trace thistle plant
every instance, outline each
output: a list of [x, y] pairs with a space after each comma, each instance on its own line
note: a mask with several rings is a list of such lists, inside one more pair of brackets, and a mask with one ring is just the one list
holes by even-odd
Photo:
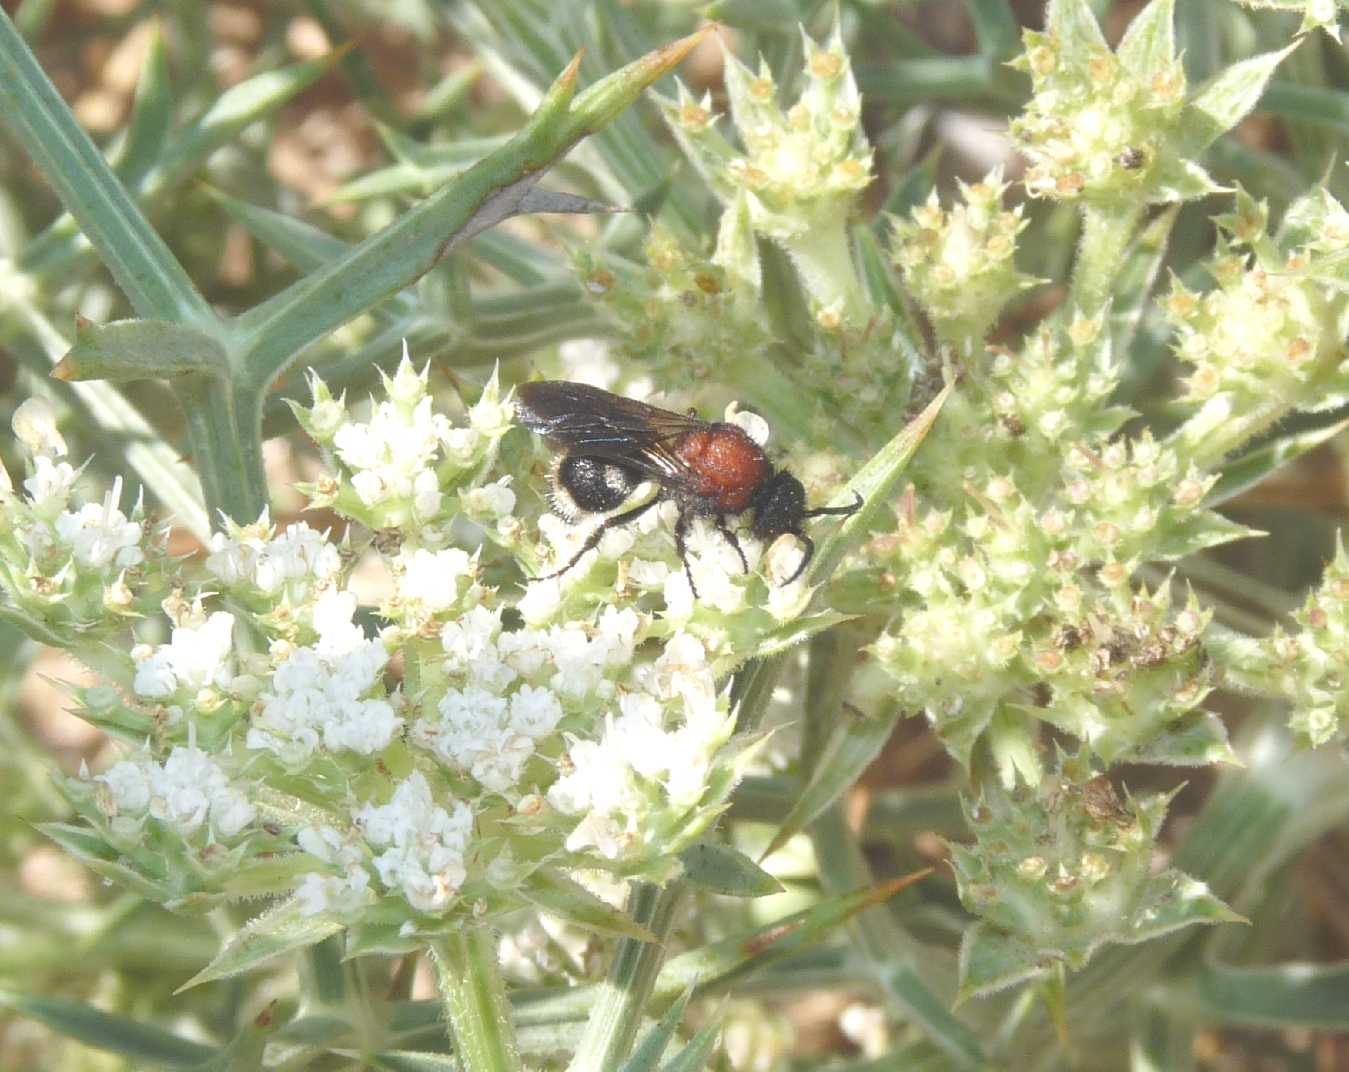
[[[177, 113], [167, 39], [154, 33], [127, 127], [105, 161], [28, 50], [43, 14], [0, 15], [0, 92], [8, 128], [67, 210], [33, 238], [7, 224], [0, 249], [0, 337], [26, 370], [0, 472], [0, 618], [15, 650], [58, 649], [84, 666], [63, 702], [110, 743], [61, 773], [26, 752], [6, 862], [44, 837], [121, 894], [87, 905], [89, 968], [58, 945], [22, 951], [44, 978], [27, 983], [3, 960], [0, 1002], [49, 1028], [67, 1067], [103, 1067], [61, 1034], [142, 1067], [699, 1069], [804, 1067], [776, 997], [809, 985], [838, 992], [841, 1029], [865, 1055], [829, 1067], [1042, 1068], [1185, 1067], [1201, 1031], [1244, 1024], [1342, 1030], [1342, 969], [1289, 963], [1317, 950], [1282, 914], [1271, 878], [1295, 852], [1344, 821], [1348, 564], [1341, 540], [1324, 539], [1295, 599], [1237, 573], [1214, 549], [1262, 542], [1239, 497], [1338, 435], [1349, 396], [1349, 220], [1342, 174], [1296, 155], [1298, 184], [1270, 184], [1234, 130], [1257, 108], [1303, 122], [1332, 114], [1331, 90], [1277, 81], [1337, 32], [1335, 4], [1246, 4], [1302, 14], [1301, 23], [1213, 1], [1244, 46], [1203, 71], [1178, 43], [1193, 13], [1151, 0], [1112, 44], [1086, 0], [1049, 0], [1042, 29], [1020, 31], [1004, 5], [968, 4], [980, 54], [912, 63], [918, 86], [1002, 107], [1015, 157], [946, 184], [919, 154], [903, 105], [914, 40], [870, 5], [785, 5], [782, 19], [722, 3], [720, 32], [679, 9], [601, 6], [574, 19], [533, 0], [406, 8], [421, 34], [451, 29], [479, 63], [434, 85], [416, 117], [392, 107], [358, 50], [252, 76], [193, 119]], [[796, 534], [756, 540], [742, 519], [683, 518], [677, 496], [587, 541], [603, 518], [558, 506], [552, 452], [515, 419], [515, 387], [537, 377], [578, 380], [736, 425], [804, 483], [809, 503], [860, 509], [808, 521], [813, 557]], [[364, 90], [390, 161], [329, 193], [356, 213], [329, 233], [291, 215], [282, 190], [241, 181], [256, 125], [335, 66]], [[260, 259], [254, 294], [207, 286], [199, 237], [147, 213], [189, 204], [289, 264]], [[904, 739], [934, 780], [873, 782]], [[505, 96], [480, 127], [464, 99], [485, 69]], [[720, 38], [722, 73], [674, 69]], [[360, 13], [311, 9], [333, 43]], [[11, 925], [27, 912], [59, 937], [62, 918], [16, 897]], [[269, 485], [264, 436], [290, 468]], [[0, 180], [21, 199], [31, 178], [5, 168]], [[622, 509], [670, 491], [647, 480]]]

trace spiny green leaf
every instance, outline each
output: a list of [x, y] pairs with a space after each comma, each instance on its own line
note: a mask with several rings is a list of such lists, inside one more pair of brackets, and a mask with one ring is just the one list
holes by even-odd
[[1225, 463], [1218, 480], [1210, 490], [1204, 505], [1212, 508], [1263, 482], [1271, 474], [1349, 428], [1349, 418], [1321, 427], [1281, 434]]
[[775, 878], [743, 854], [732, 848], [707, 842], [700, 842], [689, 847], [679, 854], [684, 870], [684, 878], [692, 884], [711, 891], [731, 896], [750, 898], [766, 896], [782, 892], [783, 887]]
[[282, 954], [310, 946], [341, 930], [343, 926], [339, 921], [323, 915], [303, 916], [296, 898], [290, 898], [251, 921], [233, 936], [208, 966], [177, 989], [177, 993], [201, 984], [242, 974]]
[[160, 320], [126, 320], [97, 326], [82, 318], [77, 324], [76, 342], [51, 373], [54, 378], [70, 381], [97, 379], [116, 382], [165, 378], [194, 372], [223, 377], [228, 369], [224, 347], [215, 339], [192, 327]]
[[577, 883], [554, 870], [542, 868], [532, 873], [520, 892], [523, 897], [532, 903], [583, 928], [597, 933], [630, 938], [644, 942], [655, 941], [654, 936], [623, 911], [599, 899]]
[[39, 1021], [61, 1035], [142, 1064], [148, 1063], [173, 1068], [193, 1068], [217, 1053], [213, 1048], [132, 1019], [105, 1012], [87, 1004], [60, 999], [0, 991], [0, 1008], [6, 1008], [18, 1015]]
[[703, 1027], [682, 1051], [663, 1066], [661, 1072], [704, 1072], [707, 1059], [716, 1043], [721, 1027], [719, 1017]]
[[1047, 972], [1047, 963], [1027, 945], [1008, 934], [983, 922], [977, 922], [967, 928], [960, 947], [960, 987], [957, 997], [957, 1004], [974, 997], [987, 995]]
[[1117, 56], [1121, 63], [1144, 84], [1150, 83], [1153, 77], [1166, 71], [1175, 60], [1174, 0], [1153, 0], [1143, 11], [1134, 16], [1117, 48]]
[[881, 716], [869, 717], [857, 714], [845, 707], [841, 710], [805, 785], [778, 831], [762, 855], [766, 857], [776, 851], [817, 817], [852, 785], [878, 755], [903, 713], [901, 708], [892, 705]]
[[691, 985], [670, 1005], [657, 1024], [652, 1027], [639, 1042], [631, 1055], [622, 1067], [621, 1072], [653, 1072], [677, 1029], [692, 991]]
[[862, 506], [846, 519], [824, 541], [812, 561], [807, 576], [809, 584], [820, 584], [829, 577], [847, 551], [861, 543], [872, 525], [890, 506], [889, 498], [905, 471], [909, 462], [935, 422], [954, 386], [948, 384], [929, 405], [867, 462], [828, 505], [843, 507], [861, 496]]
[[1183, 119], [1182, 152], [1188, 156], [1197, 156], [1222, 134], [1229, 130], [1255, 107], [1272, 73], [1287, 55], [1295, 48], [1296, 44], [1279, 51], [1263, 54], [1230, 66], [1196, 94], [1187, 104]]
[[657, 979], [655, 995], [671, 999], [692, 983], [703, 989], [775, 962], [834, 933], [849, 920], [866, 909], [884, 902], [901, 890], [932, 873], [930, 868], [876, 886], [820, 901], [809, 908], [750, 931], [721, 940], [681, 955], [668, 962]]

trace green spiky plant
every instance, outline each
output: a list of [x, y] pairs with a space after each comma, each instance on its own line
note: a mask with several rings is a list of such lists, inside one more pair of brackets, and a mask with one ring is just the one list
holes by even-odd
[[[1201, 1030], [1251, 1026], [1344, 1030], [1349, 984], [1285, 914], [1287, 862], [1349, 815], [1344, 769], [1349, 563], [1329, 533], [1288, 526], [1275, 553], [1241, 574], [1210, 550], [1259, 533], [1219, 508], [1338, 435], [1349, 396], [1349, 214], [1344, 210], [1338, 4], [1151, 0], [1110, 45], [1100, 2], [1049, 0], [1042, 30], [1022, 30], [1000, 0], [968, 0], [974, 55], [936, 54], [883, 4], [712, 4], [728, 32], [723, 94], [672, 74], [714, 32], [676, 4], [408, 3], [396, 12], [414, 35], [455, 34], [476, 58], [431, 86], [415, 116], [392, 106], [359, 48], [284, 67], [263, 36], [258, 74], [220, 92], [198, 10], [163, 15], [125, 129], [102, 151], [82, 132], [26, 43], [55, 33], [51, 5], [31, 0], [0, 20], [0, 90], [7, 132], [61, 201], [44, 200], [31, 171], [6, 163], [0, 337], [21, 371], [0, 499], [0, 616], [17, 657], [4, 676], [10, 697], [39, 644], [85, 664], [67, 703], [118, 745], [96, 768], [61, 775], [8, 720], [6, 863], [47, 838], [121, 892], [69, 910], [19, 894], [0, 905], [15, 942], [0, 963], [0, 1003], [50, 1030], [42, 1060], [65, 1067], [676, 1070], [807, 1066], [773, 1000], [809, 987], [858, 998], [851, 1029], [865, 1055], [831, 1067], [1187, 1068]], [[745, 542], [748, 570], [711, 525], [692, 527], [687, 581], [666, 509], [607, 537], [564, 576], [526, 583], [568, 561], [587, 530], [548, 513], [543, 449], [513, 423], [512, 386], [540, 373], [725, 414], [774, 449], [820, 502], [864, 504], [847, 520], [812, 525], [818, 551], [799, 581], [800, 541]], [[341, 237], [302, 220], [260, 168], [259, 127], [318, 79], [338, 69], [376, 117], [389, 162], [330, 195], [358, 210]], [[918, 148], [915, 101], [973, 103], [1004, 116], [1026, 169], [948, 185]], [[844, 797], [895, 736], [921, 724], [949, 761], [940, 783], [883, 785], [859, 826]], [[227, 224], [273, 255], [245, 295], [203, 282]], [[310, 518], [282, 518], [285, 488], [267, 485], [262, 442], [287, 442]], [[1277, 156], [1232, 133], [1254, 109], [1284, 120], [1292, 148]], [[312, 0], [304, 10], [336, 42], [366, 17]], [[484, 71], [510, 100], [480, 116], [464, 100]], [[941, 836], [949, 866], [927, 881], [916, 842]], [[573, 231], [542, 223], [559, 212], [589, 220]], [[1241, 736], [1219, 715], [1242, 696]], [[419, 965], [439, 997], [413, 999]]]

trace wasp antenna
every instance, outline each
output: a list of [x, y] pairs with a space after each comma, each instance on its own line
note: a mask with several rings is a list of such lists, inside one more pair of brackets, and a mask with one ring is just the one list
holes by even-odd
[[807, 518], [821, 516], [849, 516], [857, 512], [862, 506], [864, 501], [861, 495], [855, 491], [855, 502], [846, 506], [818, 508], [806, 511], [803, 515]]

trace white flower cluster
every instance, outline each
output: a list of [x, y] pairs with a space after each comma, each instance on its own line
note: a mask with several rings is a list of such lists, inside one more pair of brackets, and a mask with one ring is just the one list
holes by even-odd
[[512, 791], [520, 781], [525, 764], [541, 741], [553, 735], [564, 714], [563, 700], [576, 706], [587, 697], [607, 698], [614, 690], [606, 675], [619, 673], [631, 662], [641, 619], [632, 609], [605, 608], [592, 633], [576, 622], [544, 629], [527, 628], [502, 634], [500, 612], [479, 606], [444, 627], [441, 636], [446, 671], [463, 686], [448, 688], [437, 707], [439, 719], [420, 719], [413, 728], [413, 739], [456, 767], [467, 771], [484, 787], [499, 794]]
[[440, 912], [452, 902], [467, 876], [466, 857], [473, 825], [472, 811], [464, 802], [450, 800], [450, 811], [436, 803], [427, 778], [416, 770], [397, 787], [387, 805], [364, 804], [353, 816], [355, 835], [345, 838], [334, 827], [307, 828], [298, 835], [301, 848], [341, 874], [315, 872], [305, 876], [297, 892], [302, 915], [315, 915], [323, 912], [352, 913], [370, 901], [369, 873], [363, 861], [369, 857], [384, 889], [399, 892], [414, 909], [423, 912]]
[[[441, 494], [434, 466], [441, 445], [455, 432], [446, 416], [432, 412], [432, 399], [424, 393], [414, 399], [403, 382], [408, 374], [423, 389], [426, 381], [426, 369], [419, 377], [406, 363], [393, 382], [385, 380], [391, 397], [375, 405], [368, 423], [348, 422], [341, 425], [334, 436], [334, 445], [341, 461], [351, 472], [351, 485], [364, 505], [373, 506], [395, 500], [411, 500], [415, 517], [428, 520], [440, 510]], [[401, 397], [394, 392], [402, 385]]]
[[[548, 790], [548, 802], [561, 813], [583, 817], [565, 843], [574, 852], [593, 846], [610, 860], [639, 851], [654, 833], [652, 815], [663, 813], [676, 820], [697, 805], [707, 789], [717, 754], [731, 735], [735, 723], [716, 691], [715, 678], [701, 642], [685, 633], [671, 638], [661, 656], [640, 674], [641, 690], [621, 693], [618, 700], [619, 714], [607, 717], [600, 740], [570, 738], [567, 758], [571, 769]], [[671, 708], [682, 708], [682, 720], [669, 727]]]
[[143, 534], [143, 523], [129, 520], [117, 506], [122, 491], [122, 479], [118, 476], [101, 504], [86, 504], [77, 510], [64, 512], [55, 520], [55, 530], [60, 543], [69, 549], [77, 567], [100, 571], [110, 568], [124, 569], [138, 565], [145, 559], [140, 544]]
[[319, 636], [316, 644], [291, 650], [275, 670], [268, 690], [262, 695], [245, 740], [249, 749], [271, 751], [290, 767], [302, 766], [321, 745], [327, 750], [372, 755], [389, 746], [402, 724], [382, 686], [382, 672], [389, 657], [380, 639], [368, 639], [361, 628], [352, 622], [357, 600], [350, 592], [329, 591], [317, 599], [313, 617]]
[[327, 537], [304, 522], [294, 522], [278, 535], [265, 510], [256, 523], [242, 526], [226, 520], [227, 531], [212, 535], [206, 568], [228, 588], [249, 586], [268, 596], [287, 597], [294, 603], [304, 600], [313, 590], [331, 584], [339, 573], [342, 565], [339, 549]]
[[[308, 409], [296, 408], [297, 415], [311, 435], [333, 448], [346, 473], [351, 491], [376, 528], [429, 522], [441, 513], [443, 498], [439, 468], [444, 464], [461, 472], [481, 464], [489, 448], [510, 426], [512, 410], [509, 401], [501, 401], [495, 375], [485, 388], [479, 401], [469, 408], [467, 425], [457, 427], [445, 415], [433, 412], [433, 401], [427, 389], [429, 365], [417, 372], [404, 346], [403, 360], [393, 377], [383, 376], [386, 398], [373, 404], [370, 418], [363, 422], [349, 419], [342, 400], [334, 400], [317, 376], [312, 381], [313, 405]], [[483, 505], [503, 513], [514, 506], [513, 494], [503, 487]]]
[[469, 806], [455, 800], [452, 813], [434, 803], [428, 783], [420, 772], [415, 772], [398, 787], [388, 805], [365, 805], [355, 818], [370, 846], [387, 850], [375, 857], [374, 865], [386, 889], [400, 889], [412, 907], [427, 912], [443, 909], [456, 893], [466, 877], [465, 856], [473, 823]]
[[189, 616], [172, 631], [170, 642], [153, 649], [141, 644], [131, 652], [136, 664], [133, 688], [136, 694], [147, 699], [163, 699], [182, 689], [227, 688], [231, 680], [234, 616], [228, 612], [215, 612], [205, 618], [199, 599]]
[[[28, 500], [15, 511], [19, 536], [37, 572], [42, 572], [57, 562], [73, 565], [75, 570], [101, 575], [111, 570], [125, 570], [139, 565], [145, 557], [141, 544], [144, 534], [143, 522], [130, 520], [119, 508], [123, 482], [119, 476], [101, 503], [88, 503], [71, 509], [70, 501], [79, 472], [63, 459], [67, 449], [50, 406], [38, 398], [31, 398], [18, 407], [12, 421], [16, 437], [31, 454], [31, 471], [22, 484]], [[5, 493], [10, 490], [7, 474], [3, 480]]]
[[313, 872], [304, 875], [295, 892], [301, 916], [312, 916], [327, 912], [346, 916], [355, 915], [375, 898], [370, 886], [370, 874], [364, 863], [365, 853], [355, 838], [345, 838], [332, 826], [302, 828], [297, 835], [298, 844], [304, 851], [337, 870], [340, 874]]
[[96, 777], [94, 781], [106, 787], [106, 795], [99, 804], [117, 828], [118, 820], [131, 820], [132, 826], [124, 831], [130, 837], [146, 815], [171, 827], [182, 836], [189, 837], [209, 821], [211, 836], [226, 839], [234, 837], [253, 821], [257, 811], [243, 792], [233, 786], [220, 766], [204, 751], [191, 745], [175, 747], [161, 766], [145, 752], [136, 753]]

